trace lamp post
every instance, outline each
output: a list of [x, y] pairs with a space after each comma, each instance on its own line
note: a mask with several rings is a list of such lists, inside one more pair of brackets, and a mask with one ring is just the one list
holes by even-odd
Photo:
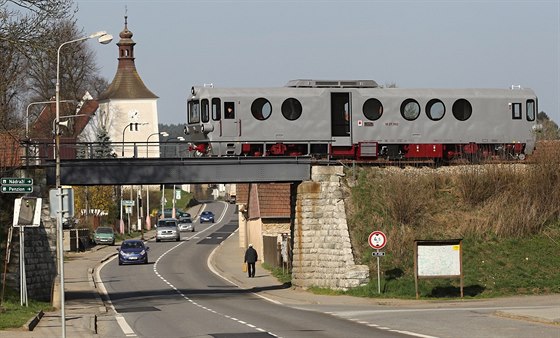
[[57, 223], [57, 242], [59, 269], [57, 279], [59, 279], [60, 285], [60, 289], [59, 293], [60, 297], [61, 321], [62, 331], [62, 338], [66, 338], [65, 314], [64, 301], [65, 303], [64, 288], [64, 267], [63, 244], [62, 209], [63, 201], [61, 185], [60, 160], [60, 134], [59, 130], [60, 116], [60, 54], [62, 47], [68, 44], [79, 42], [94, 38], [98, 38], [98, 41], [103, 44], [109, 44], [112, 40], [112, 36], [103, 31], [101, 31], [88, 36], [64, 42], [58, 47], [57, 54], [56, 86], [55, 95], [56, 103], [55, 130], [55, 177], [58, 200]]
[[[29, 111], [31, 106], [35, 105], [44, 104], [55, 103], [55, 101], [42, 101], [38, 102], [32, 102], [28, 104], [26, 111], [26, 134], [25, 132], [26, 139], [29, 139]], [[60, 100], [59, 102], [63, 103], [64, 102], [70, 102], [74, 103], [77, 101], [73, 100]]]
[[[122, 152], [121, 156], [124, 157], [124, 138], [126, 129], [128, 128], [132, 131], [138, 131], [138, 126], [141, 125], [146, 125], [149, 123], [143, 122], [141, 123], [137, 122], [133, 122], [135, 123], [130, 123], [123, 128], [122, 137]], [[137, 152], [135, 152], [134, 157], [137, 157]], [[136, 148], [136, 144], [134, 144], [135, 149]]]
[[[146, 188], [146, 227], [148, 231], [151, 229], [150, 206], [150, 201], [149, 196], [150, 192], [150, 188], [149, 184]], [[151, 137], [158, 134], [164, 137], [168, 137], [169, 135], [167, 132], [163, 131], [164, 132], [159, 132], [153, 133], [149, 135], [146, 142], [147, 147], [146, 154], [148, 159], [149, 155], [148, 152], [149, 146], [149, 141], [150, 137]]]
[[146, 144], [147, 148], [146, 153], [147, 156], [145, 157], [149, 157], [148, 151], [149, 147], [149, 139], [153, 136], [158, 134], [164, 137], [168, 137], [170, 135], [166, 132], [164, 131], [162, 132], [158, 132], [150, 134], [147, 139]]

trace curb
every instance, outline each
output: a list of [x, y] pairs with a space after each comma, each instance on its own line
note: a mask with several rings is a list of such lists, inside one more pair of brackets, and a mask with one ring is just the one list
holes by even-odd
[[519, 320], [523, 320], [533, 322], [548, 324], [556, 325], [560, 325], [560, 319], [552, 319], [529, 315], [527, 314], [518, 314], [506, 311], [496, 311], [495, 314], [497, 316], [507, 318]]
[[40, 321], [41, 319], [44, 315], [44, 311], [42, 310], [38, 313], [32, 318], [25, 324], [24, 323], [24, 328], [28, 330], [29, 331], [33, 331], [34, 329]]

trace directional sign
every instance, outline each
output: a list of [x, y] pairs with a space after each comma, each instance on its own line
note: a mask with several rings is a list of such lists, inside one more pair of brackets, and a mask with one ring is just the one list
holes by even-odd
[[29, 193], [33, 192], [33, 186], [22, 185], [18, 186], [13, 186], [9, 185], [9, 186], [2, 185], [1, 188], [2, 193]]
[[373, 231], [369, 236], [368, 241], [369, 245], [374, 249], [381, 249], [385, 246], [387, 242], [387, 238], [385, 234], [383, 232], [379, 231]]
[[33, 192], [33, 179], [29, 178], [1, 178], [1, 189], [2, 193], [29, 193]]
[[2, 178], [1, 181], [1, 185], [32, 185], [33, 183], [33, 179], [29, 178]]

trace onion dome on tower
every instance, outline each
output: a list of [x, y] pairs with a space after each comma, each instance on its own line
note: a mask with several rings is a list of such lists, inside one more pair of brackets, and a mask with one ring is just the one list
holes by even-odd
[[107, 89], [97, 99], [101, 101], [111, 99], [142, 99], [159, 98], [155, 94], [148, 89], [140, 77], [135, 67], [134, 48], [135, 43], [132, 39], [133, 33], [127, 28], [127, 16], [125, 16], [125, 25], [123, 31], [119, 33], [120, 41], [116, 44], [119, 48], [118, 66], [116, 75]]

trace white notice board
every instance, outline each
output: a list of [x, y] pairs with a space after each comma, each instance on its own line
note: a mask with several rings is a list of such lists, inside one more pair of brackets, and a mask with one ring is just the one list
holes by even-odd
[[461, 276], [461, 243], [447, 244], [434, 244], [424, 245], [419, 243], [417, 247], [417, 276], [422, 277], [456, 276]]

